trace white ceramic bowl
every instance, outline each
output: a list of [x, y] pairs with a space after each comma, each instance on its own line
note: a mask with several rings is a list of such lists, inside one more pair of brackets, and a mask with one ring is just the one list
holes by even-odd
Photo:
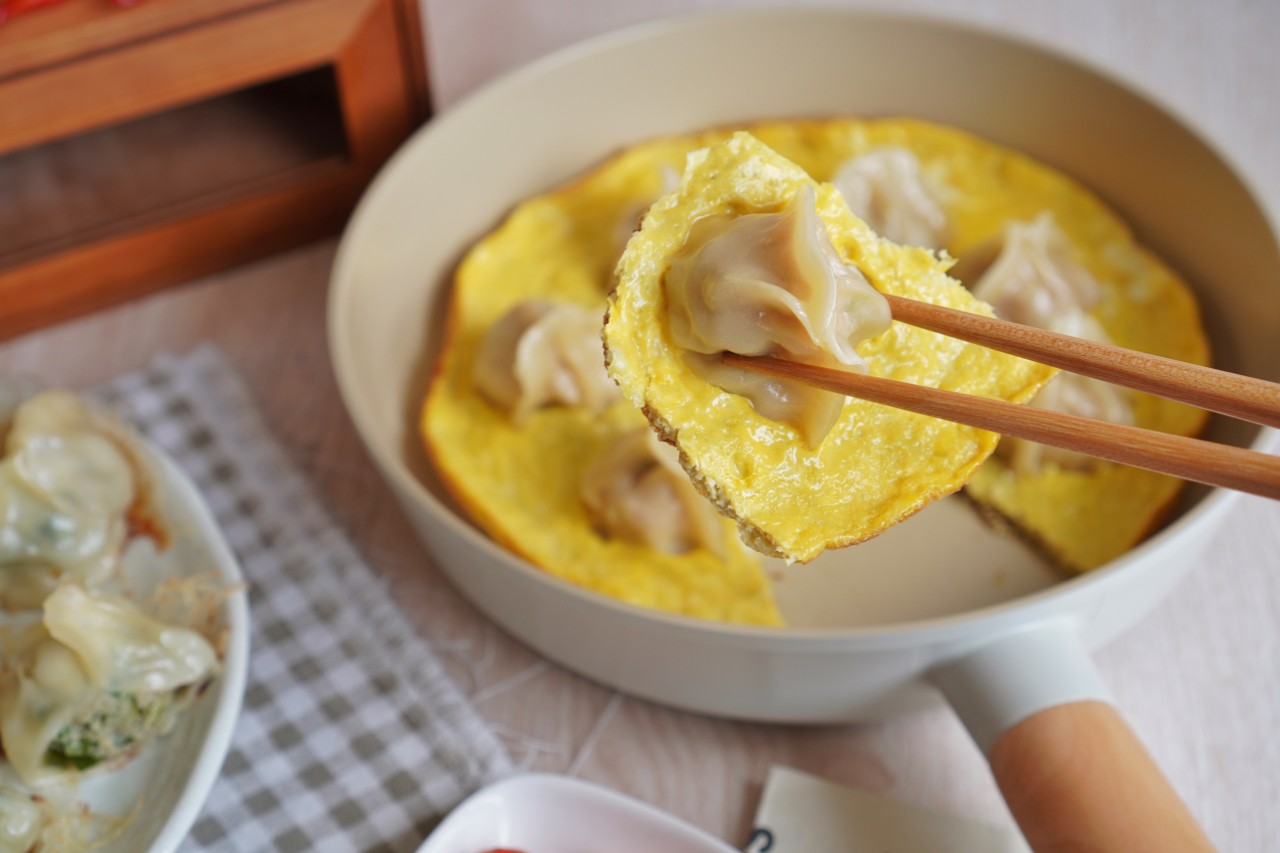
[[526, 852], [607, 850], [616, 853], [734, 853], [734, 847], [658, 809], [611, 790], [570, 777], [547, 774], [521, 774], [498, 781], [468, 797], [428, 837], [417, 853], [480, 853], [501, 848]]
[[180, 719], [175, 729], [119, 771], [92, 777], [82, 786], [81, 797], [96, 813], [132, 816], [121, 835], [103, 848], [104, 853], [173, 853], [187, 836], [208, 797], [228, 751], [244, 695], [249, 655], [249, 615], [243, 577], [236, 561], [198, 491], [176, 464], [156, 449], [151, 447], [152, 469], [159, 474], [156, 503], [162, 510], [172, 538], [169, 548], [157, 554], [148, 547], [127, 555], [128, 568], [139, 576], [183, 576], [197, 571], [216, 572], [220, 581], [237, 589], [222, 604], [222, 623], [226, 630], [226, 648], [219, 677]]
[[[955, 125], [1040, 158], [1088, 184], [1130, 221], [1140, 238], [1188, 276], [1202, 301], [1221, 367], [1273, 379], [1280, 365], [1280, 253], [1267, 218], [1234, 172], [1195, 132], [1143, 95], [1051, 51], [967, 26], [885, 14], [830, 10], [775, 10], [676, 19], [628, 30], [564, 51], [499, 81], [434, 121], [410, 140], [375, 181], [350, 222], [333, 270], [329, 310], [331, 356], [344, 400], [367, 446], [429, 550], [463, 593], [506, 629], [547, 656], [589, 677], [661, 703], [725, 716], [771, 721], [835, 721], [870, 718], [936, 701], [940, 684], [981, 743], [1035, 709], [1103, 692], [1085, 651], [1114, 636], [1150, 610], [1192, 564], [1236, 496], [1192, 488], [1168, 527], [1125, 557], [1084, 577], [1061, 580], [1019, 547], [987, 532], [961, 509], [945, 501], [871, 543], [824, 557], [783, 580], [778, 595], [791, 627], [779, 630], [728, 626], [645, 611], [569, 586], [493, 545], [450, 506], [418, 446], [416, 419], [435, 351], [452, 267], [469, 244], [497, 223], [515, 201], [554, 185], [629, 143], [664, 133], [770, 118], [841, 114], [916, 116]], [[1258, 429], [1218, 419], [1209, 437], [1242, 445], [1260, 440]]]

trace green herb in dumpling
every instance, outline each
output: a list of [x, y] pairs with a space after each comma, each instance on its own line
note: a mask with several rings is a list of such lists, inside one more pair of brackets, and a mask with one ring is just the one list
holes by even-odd
[[125, 755], [171, 727], [178, 712], [216, 672], [219, 657], [208, 640], [195, 631], [153, 618], [127, 599], [64, 582], [45, 602], [43, 619], [7, 667], [9, 679], [0, 708], [0, 741], [14, 769], [27, 784], [36, 784], [61, 771], [84, 769]]

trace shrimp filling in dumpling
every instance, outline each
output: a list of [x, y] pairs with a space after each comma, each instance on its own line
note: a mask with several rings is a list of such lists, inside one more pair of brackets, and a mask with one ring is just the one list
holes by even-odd
[[947, 217], [935, 197], [936, 191], [928, 185], [915, 155], [905, 148], [886, 146], [850, 159], [839, 168], [831, 182], [841, 193], [852, 212], [867, 223], [877, 234], [899, 244], [935, 249], [943, 247], [947, 234]]
[[719, 356], [726, 351], [750, 356], [775, 355], [816, 364], [839, 365], [864, 373], [867, 366], [855, 348], [858, 343], [887, 331], [892, 318], [886, 300], [869, 284], [858, 269], [841, 261], [816, 212], [813, 188], [805, 186], [781, 212], [708, 217], [695, 223], [685, 247], [674, 259], [664, 279], [672, 340], [683, 349], [690, 366], [705, 380], [729, 392], [746, 397], [761, 415], [796, 428], [810, 448], [817, 447], [840, 415], [844, 397], [796, 383], [763, 376], [723, 364]]
[[[1069, 241], [1046, 212], [1030, 222], [1012, 222], [1006, 227], [998, 256], [973, 284], [973, 294], [992, 305], [998, 316], [1011, 321], [1106, 344], [1113, 342], [1101, 325], [1088, 311], [1097, 304], [1102, 289], [1092, 275], [1074, 259]], [[1030, 403], [1036, 407], [1123, 424], [1134, 423], [1132, 403], [1124, 390], [1099, 380], [1063, 372], [1050, 381]], [[1031, 472], [1047, 461], [1077, 469], [1096, 463], [1091, 457], [1023, 440], [1005, 438], [997, 451], [1008, 457], [1015, 470]], [[957, 269], [964, 274], [964, 266], [957, 264]]]
[[679, 463], [676, 449], [660, 441], [652, 430], [642, 427], [623, 434], [588, 467], [581, 482], [580, 496], [594, 527], [602, 536], [648, 546], [667, 553], [680, 554], [701, 546], [719, 555], [723, 550], [723, 534], [719, 516], [712, 504], [698, 493]]
[[602, 311], [593, 311], [574, 304], [560, 304], [547, 300], [530, 300], [518, 304], [490, 327], [483, 340], [475, 363], [473, 378], [479, 391], [493, 403], [509, 413], [513, 422], [519, 425], [535, 410], [552, 405], [581, 406], [593, 411], [603, 411], [617, 398], [618, 389], [606, 372], [601, 341]]

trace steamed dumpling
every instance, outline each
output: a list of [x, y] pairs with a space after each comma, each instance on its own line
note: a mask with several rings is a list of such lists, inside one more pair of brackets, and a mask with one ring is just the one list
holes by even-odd
[[[1105, 344], [1113, 342], [1097, 319], [1089, 313], [1099, 302], [1102, 287], [1074, 257], [1070, 243], [1047, 212], [1028, 222], [1010, 222], [1006, 227], [998, 256], [973, 284], [974, 295], [992, 305], [997, 315], [1008, 320]], [[1132, 395], [1120, 386], [1062, 371], [1030, 403], [1039, 408], [1122, 424], [1134, 424]], [[1016, 438], [1004, 438], [998, 452], [1007, 456], [1016, 471], [1032, 471], [1048, 461], [1074, 469], [1100, 464], [1096, 458]]]
[[923, 175], [919, 161], [913, 152], [903, 147], [885, 146], [854, 157], [842, 165], [830, 181], [844, 197], [852, 212], [867, 223], [879, 235], [897, 243], [934, 249], [945, 247], [947, 233], [947, 216]]
[[8, 785], [0, 785], [0, 853], [28, 853], [37, 849], [48, 823], [47, 813], [41, 802], [26, 793]]
[[122, 596], [87, 590], [74, 582], [64, 582], [45, 600], [42, 624], [34, 627], [26, 643], [7, 664], [8, 678], [0, 708], [0, 742], [14, 769], [27, 784], [37, 784], [67, 768], [81, 769], [126, 753], [147, 738], [164, 732], [173, 721], [180, 692], [203, 683], [214, 674], [218, 664], [217, 652], [202, 635], [184, 627], [159, 621]]
[[517, 304], [497, 321], [484, 336], [474, 368], [474, 379], [477, 389], [492, 402], [510, 414], [511, 420], [519, 426], [534, 411], [547, 406], [579, 406], [598, 412], [608, 407], [617, 397], [617, 388], [605, 371], [600, 340], [601, 314], [578, 305], [535, 299]]
[[725, 551], [722, 520], [712, 505], [698, 493], [679, 464], [677, 451], [658, 440], [652, 430], [642, 427], [622, 434], [600, 454], [586, 470], [581, 485], [582, 501], [595, 528], [605, 537], [648, 546], [668, 554], [679, 554], [701, 547], [719, 555]]
[[672, 260], [664, 280], [672, 339], [684, 351], [694, 371], [719, 388], [746, 397], [763, 416], [796, 427], [810, 448], [818, 446], [839, 416], [845, 400], [839, 395], [721, 364], [720, 354], [777, 355], [810, 363], [838, 365], [863, 373], [867, 367], [855, 346], [888, 330], [892, 318], [887, 303], [858, 270], [839, 258], [816, 212], [813, 188], [805, 185], [780, 212], [709, 216], [694, 223], [685, 246]]
[[71, 393], [51, 391], [34, 396], [16, 410], [5, 441], [4, 458], [0, 462], [0, 599], [8, 609], [36, 608], [60, 578], [70, 578], [95, 586], [111, 574], [128, 530], [127, 514], [137, 490], [135, 467], [127, 453], [121, 429]]

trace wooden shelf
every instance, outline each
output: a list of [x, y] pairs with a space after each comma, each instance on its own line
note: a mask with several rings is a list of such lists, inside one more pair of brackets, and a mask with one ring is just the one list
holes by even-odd
[[151, 0], [124, 10], [100, 0], [74, 0], [0, 26], [0, 306], [0, 336], [8, 336], [337, 231], [369, 178], [428, 112], [415, 0]]

